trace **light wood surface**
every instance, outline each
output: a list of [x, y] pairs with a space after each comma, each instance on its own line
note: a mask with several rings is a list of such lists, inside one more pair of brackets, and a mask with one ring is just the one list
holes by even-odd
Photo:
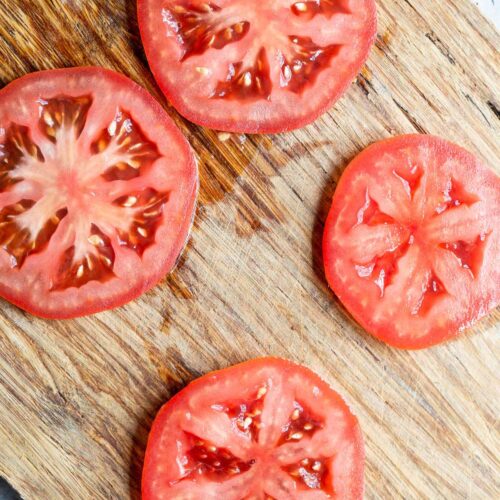
[[[424, 351], [403, 353], [375, 341], [354, 324], [327, 287], [323, 276], [320, 243], [325, 219], [336, 183], [349, 160], [371, 142], [399, 133], [430, 132], [462, 144], [499, 171], [499, 35], [468, 0], [378, 0], [379, 36], [368, 63], [342, 100], [316, 123], [296, 132], [274, 136], [233, 136], [224, 141], [214, 132], [183, 121], [172, 108], [168, 110], [190, 140], [200, 160], [201, 178], [200, 202], [192, 238], [176, 271], [145, 296], [121, 309], [74, 321], [42, 321], [0, 300], [0, 472], [28, 499], [122, 499], [138, 497], [140, 473], [148, 429], [159, 406], [190, 380], [203, 373], [247, 359], [268, 354], [290, 358], [315, 370], [346, 398], [360, 420], [366, 440], [366, 498], [494, 499], [499, 497], [498, 360], [495, 354], [500, 326], [499, 310], [456, 341]], [[101, 65], [121, 71], [146, 87], [166, 106], [148, 70], [138, 35], [134, 0], [8, 0], [0, 5], [0, 82], [4, 84], [32, 70], [81, 65]]]

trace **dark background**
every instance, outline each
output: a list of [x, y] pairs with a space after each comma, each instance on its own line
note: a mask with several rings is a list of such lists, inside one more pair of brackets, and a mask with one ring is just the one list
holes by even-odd
[[2, 478], [0, 478], [0, 500], [18, 500], [21, 498], [17, 492]]

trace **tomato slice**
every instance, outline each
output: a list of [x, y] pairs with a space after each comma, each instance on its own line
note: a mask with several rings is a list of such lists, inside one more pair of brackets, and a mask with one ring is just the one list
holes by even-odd
[[261, 358], [205, 375], [188, 386], [162, 407], [155, 420], [149, 437], [144, 466], [142, 487], [144, 500], [169, 499], [279, 500], [340, 498], [346, 500], [362, 499], [364, 487], [364, 451], [362, 435], [357, 421], [339, 395], [315, 374], [306, 368], [281, 359]]
[[358, 73], [367, 57], [376, 35], [376, 9], [374, 0], [318, 0], [310, 1], [276, 0], [138, 0], [138, 15], [145, 51], [153, 73], [166, 96], [183, 116], [200, 125], [231, 132], [258, 133], [273, 133], [298, 128], [313, 121], [338, 99]]
[[153, 286], [172, 269], [186, 242], [193, 219], [198, 183], [196, 163], [188, 143], [164, 111], [145, 90], [123, 76], [101, 68], [76, 68], [35, 73], [15, 81], [0, 91], [0, 295], [29, 312], [48, 318], [67, 318], [85, 315], [118, 306], [136, 297]]
[[398, 137], [377, 143], [368, 148], [352, 161], [341, 178], [325, 228], [323, 247], [326, 275], [330, 286], [355, 319], [370, 333], [391, 345], [402, 348], [423, 348], [449, 339], [494, 309], [500, 302], [500, 179], [469, 152], [440, 138], [422, 135], [410, 135]]

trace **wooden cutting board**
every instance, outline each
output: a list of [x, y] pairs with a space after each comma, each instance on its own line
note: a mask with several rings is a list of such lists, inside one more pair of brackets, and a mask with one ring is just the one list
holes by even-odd
[[335, 185], [349, 160], [371, 142], [400, 133], [417, 132], [437, 134], [457, 142], [483, 158], [493, 168], [499, 169], [499, 35], [468, 0], [378, 0], [379, 34], [367, 65], [343, 99], [317, 122], [299, 131], [273, 136], [224, 136], [184, 121], [162, 98], [149, 72], [139, 38], [134, 0], [7, 0], [0, 7], [0, 82], [4, 84], [30, 71], [67, 66], [101, 65], [123, 72], [150, 90], [165, 106], [187, 136], [200, 159], [201, 185], [199, 208], [191, 240], [176, 271], [146, 295], [121, 309], [74, 321], [42, 321], [0, 300], [0, 472], [28, 499], [121, 499], [138, 497], [142, 462], [149, 426], [159, 406], [192, 379], [208, 371], [265, 354], [286, 357], [313, 368], [344, 396], [360, 419], [366, 441], [366, 498], [494, 499], [499, 496], [499, 407], [495, 382], [499, 367], [494, 350], [500, 329], [499, 311], [454, 342], [421, 352], [400, 352], [372, 339], [355, 324], [328, 289], [323, 275], [320, 244], [323, 226]]

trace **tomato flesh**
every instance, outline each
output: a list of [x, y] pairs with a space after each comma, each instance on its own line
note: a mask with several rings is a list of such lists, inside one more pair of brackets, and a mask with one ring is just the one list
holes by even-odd
[[388, 343], [401, 348], [422, 348], [447, 340], [482, 317], [500, 303], [500, 224], [500, 180], [495, 174], [469, 153], [455, 145], [436, 137], [412, 135], [399, 137], [375, 144], [359, 155], [347, 168], [336, 191], [325, 229], [323, 248], [326, 274], [330, 286], [359, 323], [369, 332]]
[[312, 121], [336, 101], [361, 68], [373, 43], [376, 31], [376, 13], [374, 0], [325, 0], [292, 2], [288, 0], [219, 0], [211, 2], [184, 0], [140, 0], [138, 4], [139, 20], [144, 45], [151, 68], [161, 88], [181, 114], [198, 124], [232, 132], [276, 132], [298, 128]]
[[173, 499], [222, 498], [226, 500], [257, 499], [325, 499], [329, 498], [360, 499], [363, 494], [364, 451], [361, 433], [356, 419], [339, 396], [316, 375], [305, 368], [283, 360], [267, 358], [255, 360], [204, 376], [188, 386], [163, 407], [156, 418], [149, 438], [143, 473], [143, 499]]
[[35, 73], [14, 82], [0, 92], [0, 295], [34, 313], [46, 317], [69, 317], [78, 316], [120, 305], [149, 288], [172, 268], [187, 238], [193, 214], [197, 185], [197, 171], [190, 148], [168, 117], [148, 94], [125, 77], [95, 67]]

